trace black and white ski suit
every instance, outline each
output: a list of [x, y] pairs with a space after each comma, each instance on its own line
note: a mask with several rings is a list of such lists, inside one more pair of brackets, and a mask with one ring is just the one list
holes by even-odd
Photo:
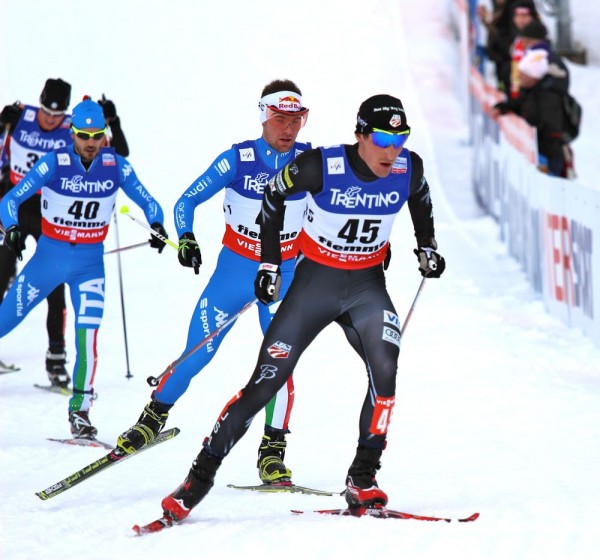
[[295, 369], [300, 356], [322, 330], [334, 321], [341, 326], [350, 344], [365, 362], [368, 378], [368, 391], [360, 413], [359, 444], [375, 449], [383, 449], [394, 405], [401, 324], [386, 287], [384, 265], [389, 249], [389, 238], [394, 220], [404, 203], [408, 203], [418, 246], [431, 246], [434, 242], [434, 227], [429, 187], [423, 173], [423, 162], [417, 154], [406, 149], [401, 151], [388, 177], [377, 178], [358, 155], [358, 144], [315, 149], [305, 152], [278, 173], [265, 190], [260, 218], [262, 249], [261, 262], [280, 265], [279, 230], [283, 222], [286, 197], [304, 190], [309, 193], [303, 230], [300, 234], [300, 250], [293, 281], [265, 335], [254, 371], [246, 386], [232, 398], [221, 414], [205, 444], [213, 455], [224, 457], [244, 434], [254, 417], [283, 385]]

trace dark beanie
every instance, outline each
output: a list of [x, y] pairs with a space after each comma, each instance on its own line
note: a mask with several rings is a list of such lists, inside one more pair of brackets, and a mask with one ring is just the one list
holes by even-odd
[[380, 94], [371, 97], [364, 101], [360, 106], [357, 116], [356, 133], [371, 133], [374, 128], [390, 132], [398, 132], [408, 130], [408, 126], [407, 119], [401, 101], [397, 98], [384, 94]]
[[40, 96], [40, 103], [46, 108], [53, 111], [66, 111], [70, 103], [71, 89], [71, 85], [60, 78], [56, 79], [51, 78], [47, 80]]
[[546, 39], [548, 34], [547, 29], [543, 23], [539, 21], [534, 19], [519, 31], [518, 34], [519, 36], [532, 39], [537, 39], [541, 40]]

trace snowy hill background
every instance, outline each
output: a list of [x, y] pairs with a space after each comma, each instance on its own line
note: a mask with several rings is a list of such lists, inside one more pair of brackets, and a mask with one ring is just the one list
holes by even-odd
[[[161, 499], [180, 483], [224, 404], [251, 374], [261, 338], [255, 310], [244, 315], [213, 362], [194, 382], [172, 411], [168, 425], [181, 427], [181, 436], [45, 503], [33, 494], [101, 456], [98, 450], [61, 446], [45, 439], [68, 436], [67, 399], [35, 390], [33, 383], [45, 382], [45, 304], [0, 343], [1, 359], [21, 365], [22, 372], [0, 377], [0, 549], [5, 559], [138, 557], [151, 558], [263, 558], [267, 555], [309, 558], [391, 556], [414, 558], [458, 557], [492, 559], [593, 558], [598, 550], [596, 522], [599, 513], [600, 349], [575, 330], [569, 330], [548, 314], [498, 240], [496, 224], [480, 213], [471, 197], [469, 148], [462, 100], [458, 99], [458, 56], [446, 1], [305, 1], [295, 6], [262, 0], [221, 2], [110, 0], [95, 5], [69, 0], [49, 4], [31, 0], [3, 0], [0, 66], [0, 105], [20, 100], [35, 104], [46, 77], [61, 77], [73, 84], [73, 99], [104, 94], [115, 101], [131, 150], [130, 163], [166, 211], [166, 228], [174, 238], [171, 209], [178, 196], [216, 156], [234, 142], [261, 134], [256, 105], [262, 85], [275, 78], [289, 77], [299, 84], [312, 114], [299, 138], [317, 145], [353, 141], [354, 118], [362, 99], [385, 91], [402, 97], [413, 131], [409, 146], [423, 157], [434, 200], [437, 237], [449, 267], [441, 280], [428, 281], [406, 332], [399, 364], [397, 405], [378, 481], [390, 496], [390, 507], [418, 513], [457, 516], [479, 511], [482, 517], [474, 524], [458, 525], [291, 516], [289, 509], [343, 506], [343, 498], [244, 494], [226, 488], [227, 483], [257, 483], [255, 460], [264, 418], [259, 417], [222, 466], [213, 491], [186, 522], [160, 535], [132, 538], [131, 525], [159, 517]], [[159, 374], [182, 350], [191, 311], [214, 266], [223, 230], [220, 195], [196, 211], [195, 231], [205, 260], [199, 277], [178, 265], [175, 252], [167, 247], [161, 256], [146, 248], [121, 253], [132, 380], [127, 380], [116, 256], [107, 256], [107, 308], [99, 338], [98, 399], [90, 414], [102, 440], [112, 441], [135, 421], [150, 394], [145, 377]], [[335, 326], [328, 328], [304, 354], [296, 374], [296, 399], [286, 460], [299, 484], [340, 491], [356, 445], [358, 412], [367, 386], [363, 367]], [[589, 48], [589, 66], [572, 66], [572, 91], [584, 104], [584, 130], [574, 146], [580, 181], [597, 189], [600, 45], [596, 28], [600, 12], [595, 3], [571, 0], [575, 36]], [[401, 317], [407, 312], [419, 283], [407, 209], [393, 235], [393, 258], [387, 281]], [[146, 240], [146, 231], [125, 218], [118, 218], [121, 246]], [[69, 323], [69, 357], [74, 356], [72, 327]], [[114, 228], [106, 249], [116, 244]]]

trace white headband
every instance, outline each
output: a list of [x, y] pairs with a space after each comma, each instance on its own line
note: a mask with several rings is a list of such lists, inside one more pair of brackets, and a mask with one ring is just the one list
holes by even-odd
[[277, 112], [288, 113], [299, 113], [303, 114], [307, 109], [303, 107], [301, 97], [298, 93], [289, 91], [280, 91], [263, 96], [258, 104], [261, 123], [263, 123], [268, 119], [267, 110], [269, 107]]

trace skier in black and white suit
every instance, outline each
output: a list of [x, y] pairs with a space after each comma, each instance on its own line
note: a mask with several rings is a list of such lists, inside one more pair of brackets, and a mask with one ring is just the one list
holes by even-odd
[[248, 383], [225, 407], [183, 484], [161, 502], [165, 516], [176, 521], [184, 519], [209, 491], [222, 460], [246, 431], [252, 419], [291, 375], [301, 355], [320, 331], [333, 322], [340, 324], [352, 346], [364, 360], [368, 374], [368, 391], [362, 408], [357, 452], [346, 477], [346, 498], [351, 508], [386, 505], [388, 497], [378, 486], [375, 478], [394, 406], [401, 325], [385, 285], [384, 269], [393, 222], [404, 203], [408, 203], [415, 231], [419, 269], [424, 277], [439, 277], [445, 269], [445, 261], [437, 252], [429, 187], [423, 175], [423, 162], [417, 154], [404, 148], [410, 129], [400, 100], [388, 95], [377, 95], [364, 101], [357, 116], [356, 143], [306, 151], [279, 172], [265, 191], [260, 219], [262, 248], [261, 261], [255, 283], [255, 294], [265, 303], [277, 300], [280, 275], [279, 231], [283, 222], [285, 197], [304, 191], [309, 193], [306, 217], [300, 237], [300, 252], [293, 281], [265, 335], [254, 372]]

